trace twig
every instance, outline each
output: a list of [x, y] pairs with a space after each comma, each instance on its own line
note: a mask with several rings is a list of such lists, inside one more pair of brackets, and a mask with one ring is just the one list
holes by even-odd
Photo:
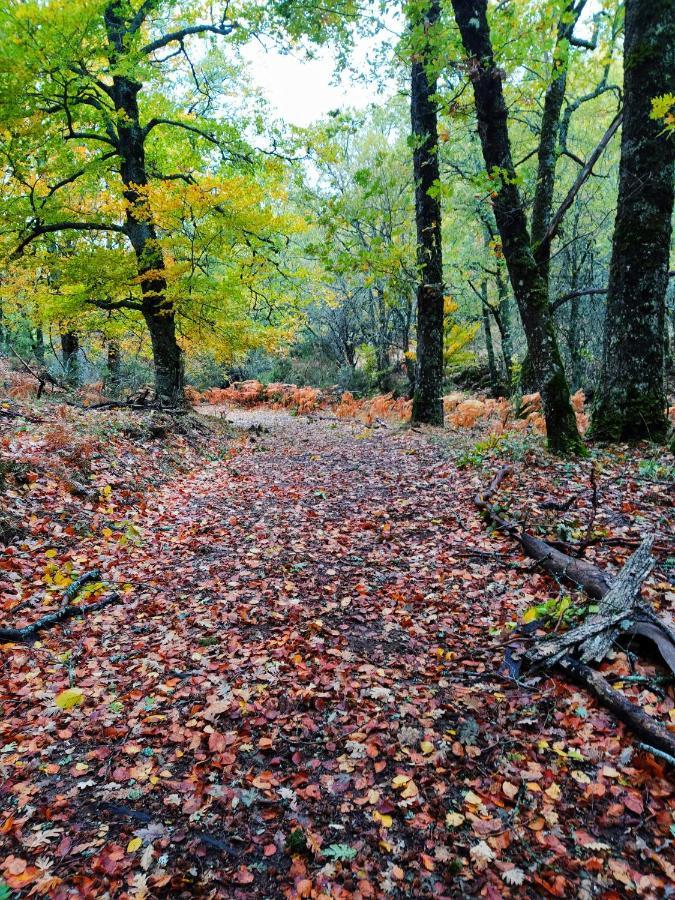
[[654, 756], [668, 762], [671, 766], [675, 768], [675, 756], [669, 754], [657, 748], [641, 742], [638, 742], [638, 747], [643, 750], [650, 753]]
[[73, 606], [72, 602], [80, 591], [86, 584], [99, 581], [100, 575], [99, 570], [93, 570], [84, 574], [71, 583], [64, 593], [63, 603], [57, 611], [46, 615], [35, 622], [22, 628], [0, 628], [0, 640], [22, 642], [34, 637], [41, 629], [55, 624], [67, 618], [78, 615], [82, 615], [99, 610], [120, 600], [120, 596], [115, 592], [88, 606]]
[[591, 502], [591, 511], [584, 538], [580, 544], [576, 555], [579, 559], [582, 557], [587, 547], [589, 546], [597, 514], [599, 498], [598, 493], [598, 485], [596, 475], [596, 468], [593, 462], [590, 471], [590, 481], [592, 489]]

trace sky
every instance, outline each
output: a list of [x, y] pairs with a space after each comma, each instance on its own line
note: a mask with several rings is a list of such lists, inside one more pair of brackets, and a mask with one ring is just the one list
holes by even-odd
[[[363, 108], [372, 102], [383, 102], [384, 96], [376, 94], [372, 85], [363, 84], [347, 70], [335, 84], [335, 55], [329, 48], [319, 48], [315, 59], [307, 60], [300, 49], [296, 53], [282, 54], [271, 46], [266, 48], [254, 41], [243, 48], [242, 53], [251, 65], [249, 71], [254, 84], [261, 89], [281, 119], [290, 124], [303, 127], [327, 115], [330, 111], [347, 106]], [[354, 68], [366, 72], [368, 58], [377, 43], [371, 38], [357, 38], [351, 61]], [[600, 7], [599, 0], [589, 0], [580, 26], [576, 31], [581, 36], [590, 37], [591, 31], [587, 24]], [[391, 36], [396, 27], [396, 19], [392, 16], [387, 18]], [[394, 88], [390, 84], [385, 92], [390, 94]]]
[[255, 83], [263, 92], [281, 118], [291, 124], [303, 127], [326, 115], [332, 110], [349, 106], [363, 108], [376, 98], [372, 89], [360, 83], [348, 72], [344, 73], [336, 85], [334, 80], [335, 58], [329, 49], [321, 49], [314, 60], [306, 60], [302, 53], [283, 55], [271, 48], [267, 52], [258, 44], [250, 44], [244, 50], [244, 56], [251, 62], [250, 73]]

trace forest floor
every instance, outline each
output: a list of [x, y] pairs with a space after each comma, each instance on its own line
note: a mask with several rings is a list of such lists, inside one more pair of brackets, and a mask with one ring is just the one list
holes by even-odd
[[[225, 412], [240, 432], [194, 415], [179, 429], [129, 414], [62, 412], [60, 421], [29, 423], [15, 412], [0, 421], [3, 508], [13, 524], [0, 565], [0, 626], [23, 626], [58, 607], [70, 579], [94, 568], [101, 572], [82, 605], [117, 590], [120, 602], [42, 630], [33, 641], [0, 643], [0, 897], [95, 897], [540, 897], [672, 896], [675, 877], [675, 785], [667, 765], [639, 749], [634, 738], [582, 690], [551, 674], [514, 679], [507, 663], [509, 637], [527, 609], [548, 602], [553, 615], [581, 614], [588, 602], [526, 561], [508, 538], [488, 531], [472, 500], [506, 458], [515, 468], [499, 495], [500, 506], [535, 531], [574, 541], [594, 536], [586, 556], [615, 573], [643, 533], [657, 532], [657, 566], [643, 593], [661, 611], [675, 608], [673, 460], [648, 448], [597, 453], [593, 461], [561, 462], [545, 454], [540, 439], [521, 435], [492, 444], [472, 435], [383, 427], [263, 410]], [[604, 673], [662, 722], [675, 726], [675, 693], [659, 665], [616, 650]], [[589, 477], [596, 465], [596, 504]], [[549, 507], [572, 498], [565, 512]]]

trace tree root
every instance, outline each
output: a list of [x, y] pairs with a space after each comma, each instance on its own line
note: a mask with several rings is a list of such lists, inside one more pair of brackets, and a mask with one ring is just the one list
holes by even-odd
[[71, 583], [64, 593], [63, 603], [57, 611], [46, 615], [35, 622], [22, 628], [0, 627], [0, 640], [20, 642], [31, 639], [41, 630], [73, 616], [82, 615], [99, 610], [120, 600], [120, 596], [116, 593], [112, 593], [98, 601], [87, 606], [75, 606], [71, 603], [85, 585], [100, 580], [100, 574], [97, 569], [85, 573]]
[[585, 561], [570, 556], [519, 528], [517, 524], [503, 518], [491, 501], [505, 477], [512, 471], [508, 466], [498, 471], [485, 492], [475, 497], [475, 502], [488, 522], [517, 541], [527, 556], [536, 560], [555, 577], [572, 582], [598, 601], [598, 612], [578, 626], [560, 635], [554, 634], [540, 641], [524, 653], [522, 660], [530, 669], [557, 667], [586, 688], [636, 734], [667, 757], [675, 757], [675, 736], [617, 690], [599, 673], [586, 664], [591, 661], [601, 662], [620, 635], [635, 635], [651, 640], [668, 666], [675, 675], [675, 629], [639, 599], [641, 586], [654, 564], [651, 554], [654, 538], [649, 537], [643, 541], [612, 582], [600, 568]]

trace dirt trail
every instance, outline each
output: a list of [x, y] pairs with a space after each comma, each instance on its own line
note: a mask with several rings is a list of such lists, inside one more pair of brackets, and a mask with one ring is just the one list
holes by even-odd
[[[172, 896], [340, 897], [508, 895], [556, 895], [587, 889], [599, 877], [583, 867], [590, 858], [611, 884], [610, 857], [641, 853], [640, 871], [614, 860], [632, 884], [641, 876], [656, 890], [664, 873], [650, 856], [655, 837], [642, 823], [644, 774], [631, 767], [613, 720], [572, 688], [546, 679], [526, 688], [496, 672], [503, 660], [503, 628], [523, 610], [542, 576], [508, 563], [508, 544], [487, 537], [472, 505], [472, 476], [457, 471], [437, 442], [425, 434], [263, 412], [226, 414], [246, 430], [233, 451], [155, 494], [126, 548], [104, 542], [83, 547], [82, 565], [99, 566], [109, 579], [133, 585], [123, 604], [43, 634], [41, 648], [13, 649], [3, 684], [12, 687], [3, 724], [5, 794], [17, 801], [0, 841], [33, 871], [37, 853], [50, 863], [30, 880], [50, 896]], [[54, 696], [69, 684], [69, 671], [85, 702], [66, 711], [55, 708]], [[664, 782], [650, 773], [651, 798]]]

